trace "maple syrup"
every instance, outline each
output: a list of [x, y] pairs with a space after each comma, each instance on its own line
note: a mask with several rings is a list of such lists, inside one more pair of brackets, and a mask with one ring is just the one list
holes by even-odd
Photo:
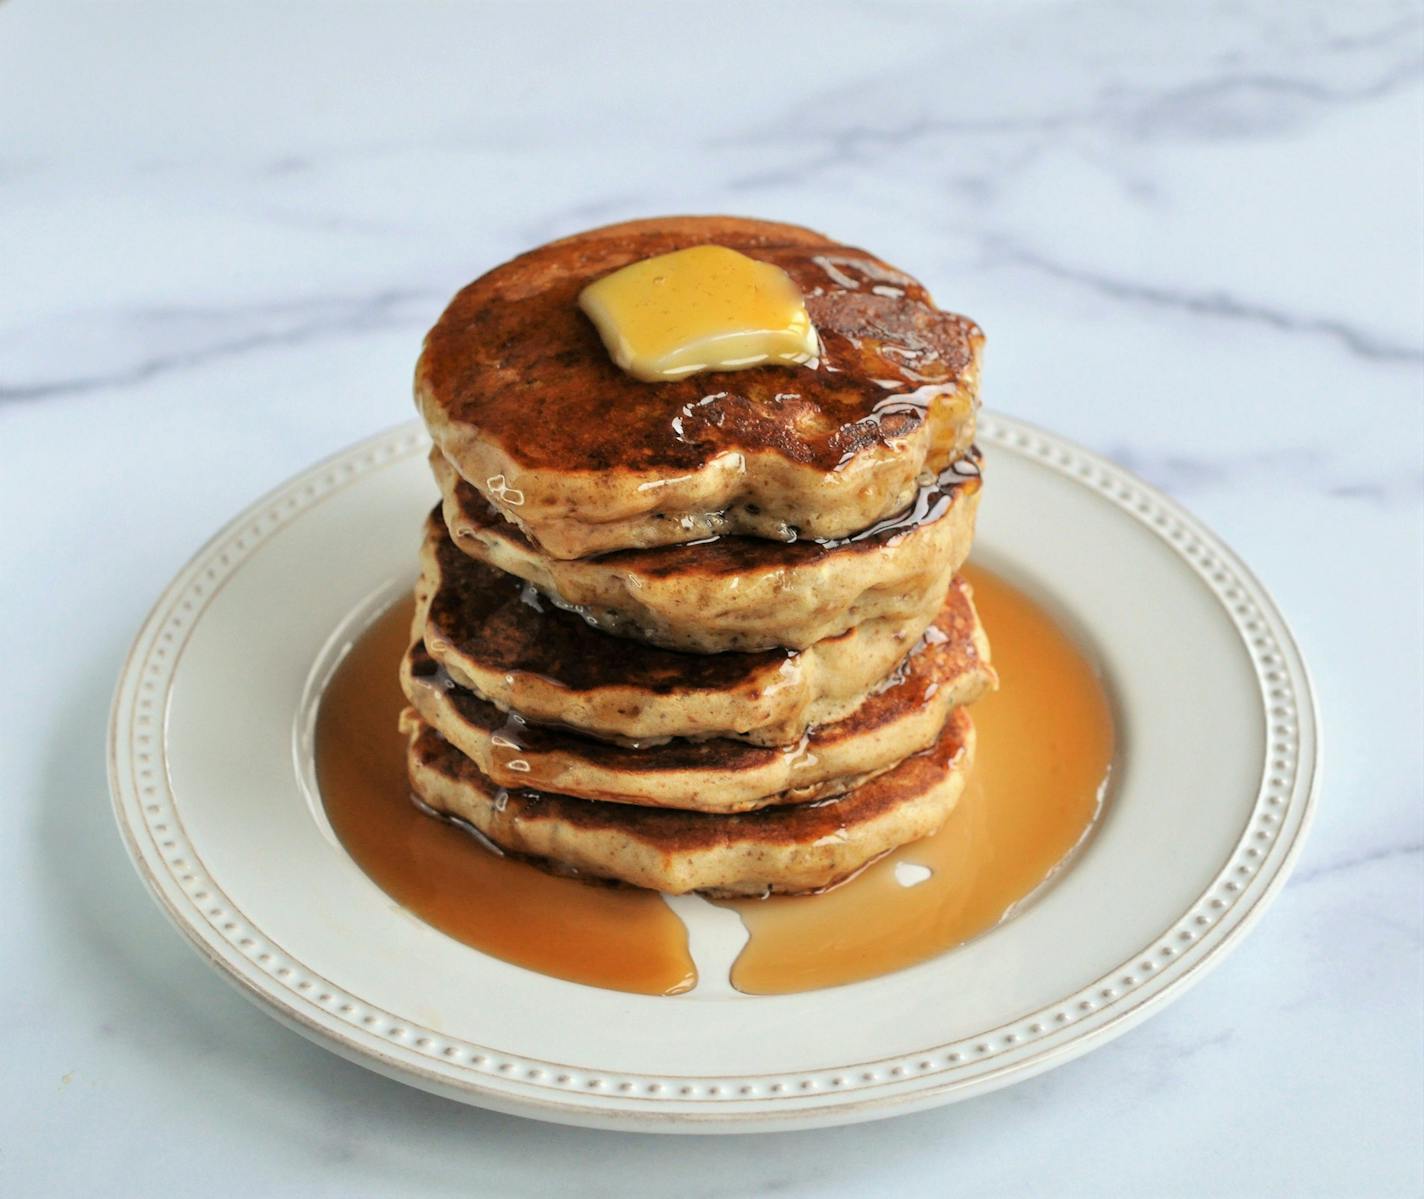
[[737, 990], [759, 994], [794, 992], [862, 980], [915, 964], [987, 931], [1043, 882], [1083, 839], [1100, 809], [1114, 749], [1113, 723], [1106, 693], [1088, 660], [1040, 606], [993, 574], [971, 566], [963, 572], [973, 587], [975, 603], [990, 639], [1001, 688], [970, 708], [977, 735], [976, 763], [965, 792], [940, 833], [887, 855], [847, 883], [821, 895], [732, 902], [751, 935], [731, 974]]
[[397, 681], [397, 667], [408, 646], [413, 604], [407, 600], [393, 606], [363, 634], [337, 668], [324, 694], [317, 717], [315, 748], [317, 775], [327, 816], [335, 833], [357, 864], [398, 903], [447, 935], [514, 964], [576, 982], [645, 994], [672, 994], [692, 988], [696, 980], [684, 925], [656, 893], [559, 877], [483, 847], [469, 830], [416, 808], [406, 780], [406, 740], [396, 726], [405, 702]]
[[[731, 983], [748, 994], [788, 993], [861, 980], [923, 961], [990, 929], [1045, 881], [1084, 839], [1100, 808], [1115, 745], [1108, 697], [1090, 662], [1041, 607], [996, 576], [972, 566], [965, 571], [990, 638], [1002, 688], [971, 707], [979, 746], [969, 786], [942, 831], [896, 851], [837, 888], [816, 896], [723, 901], [740, 915], [751, 936], [732, 969]], [[447, 934], [503, 960], [561, 978], [617, 990], [668, 995], [687, 990], [697, 982], [684, 925], [657, 893], [558, 876], [483, 846], [469, 830], [419, 810], [410, 799], [397, 716], [403, 705], [396, 668], [407, 647], [412, 605], [405, 601], [391, 608], [357, 641], [332, 677], [317, 715], [316, 766], [326, 811], [336, 835], [363, 870], [405, 908]]]

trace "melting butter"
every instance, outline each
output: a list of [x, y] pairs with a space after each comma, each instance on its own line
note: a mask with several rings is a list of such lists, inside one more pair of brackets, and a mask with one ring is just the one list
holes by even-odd
[[702, 245], [639, 261], [595, 281], [582, 290], [578, 304], [594, 323], [615, 364], [636, 378], [651, 382], [673, 380], [699, 372], [739, 370], [769, 363], [802, 364], [819, 356], [819, 342], [799, 290], [784, 270], [722, 246]]

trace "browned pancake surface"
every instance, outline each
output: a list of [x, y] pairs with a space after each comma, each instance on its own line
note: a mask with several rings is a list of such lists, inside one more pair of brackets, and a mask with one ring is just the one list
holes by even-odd
[[[727, 450], [773, 451], [794, 462], [830, 471], [868, 447], [892, 443], [919, 428], [936, 397], [971, 390], [982, 333], [972, 320], [935, 309], [921, 283], [871, 255], [797, 226], [727, 217], [682, 217], [641, 221], [595, 230], [538, 248], [496, 268], [459, 292], [428, 336], [418, 371], [417, 386], [450, 422], [476, 429], [524, 467], [561, 471], [695, 470]], [[711, 372], [653, 385], [633, 379], [613, 364], [590, 320], [576, 307], [578, 294], [587, 283], [637, 260], [708, 242], [720, 244], [783, 268], [801, 289], [825, 351], [816, 369], [771, 365], [734, 372]]]

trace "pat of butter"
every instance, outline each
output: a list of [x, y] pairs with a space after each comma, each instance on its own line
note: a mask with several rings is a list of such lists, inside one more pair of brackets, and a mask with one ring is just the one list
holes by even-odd
[[698, 372], [739, 370], [769, 363], [800, 364], [818, 357], [820, 345], [799, 291], [784, 270], [720, 245], [701, 245], [639, 261], [595, 281], [580, 292], [579, 306], [591, 318], [615, 364], [635, 377], [650, 382], [678, 379]]

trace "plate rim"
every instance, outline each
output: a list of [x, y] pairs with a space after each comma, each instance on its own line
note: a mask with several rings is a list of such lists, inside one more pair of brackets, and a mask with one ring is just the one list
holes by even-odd
[[[982, 1093], [1064, 1063], [1132, 1027], [1206, 975], [1245, 935], [1279, 892], [1298, 858], [1318, 803], [1323, 755], [1317, 695], [1296, 639], [1268, 591], [1233, 550], [1175, 501], [1106, 458], [1027, 422], [986, 412], [979, 435], [989, 445], [1058, 472], [1135, 517], [1204, 582], [1241, 637], [1254, 672], [1266, 726], [1261, 785], [1239, 840], [1218, 874], [1171, 927], [1106, 975], [1049, 1007], [976, 1034], [966, 1042], [931, 1047], [903, 1057], [783, 1074], [734, 1076], [757, 1083], [753, 1098], [723, 1098], [728, 1076], [646, 1076], [628, 1088], [616, 1071], [592, 1071], [464, 1043], [452, 1053], [451, 1039], [393, 1013], [380, 1013], [385, 1030], [335, 1015], [303, 992], [342, 997], [340, 986], [306, 971], [265, 934], [255, 955], [224, 934], [199, 906], [215, 893], [225, 914], [236, 912], [215, 882], [196, 873], [174, 874], [173, 859], [201, 858], [186, 840], [166, 773], [140, 761], [162, 737], [180, 648], [169, 657], [159, 632], [176, 611], [189, 611], [188, 632], [203, 614], [199, 598], [286, 521], [381, 465], [403, 460], [427, 443], [419, 422], [405, 422], [338, 451], [264, 493], [205, 541], [158, 596], [129, 648], [115, 688], [108, 729], [108, 772], [113, 811], [129, 855], [151, 896], [206, 962], [282, 1023], [346, 1058], [413, 1085], [488, 1108], [567, 1123], [657, 1131], [752, 1131], [831, 1124], [888, 1116]], [[1291, 835], [1272, 838], [1245, 882], [1224, 882], [1269, 802], [1271, 820]], [[1178, 951], [1168, 944], [1205, 899], [1225, 886], [1222, 914]], [[1090, 996], [1136, 962], [1158, 957], [1166, 964], [1103, 1003]], [[870, 1069], [883, 1076], [873, 1085], [836, 1090], [831, 1077]], [[1272, 770], [1272, 743], [1290, 745], [1286, 770]], [[563, 1073], [560, 1085], [536, 1083], [551, 1067]], [[166, 670], [170, 687], [159, 706], [154, 696]], [[607, 1090], [598, 1075], [620, 1077], [616, 1090]], [[921, 1072], [938, 1057], [943, 1068]]]

